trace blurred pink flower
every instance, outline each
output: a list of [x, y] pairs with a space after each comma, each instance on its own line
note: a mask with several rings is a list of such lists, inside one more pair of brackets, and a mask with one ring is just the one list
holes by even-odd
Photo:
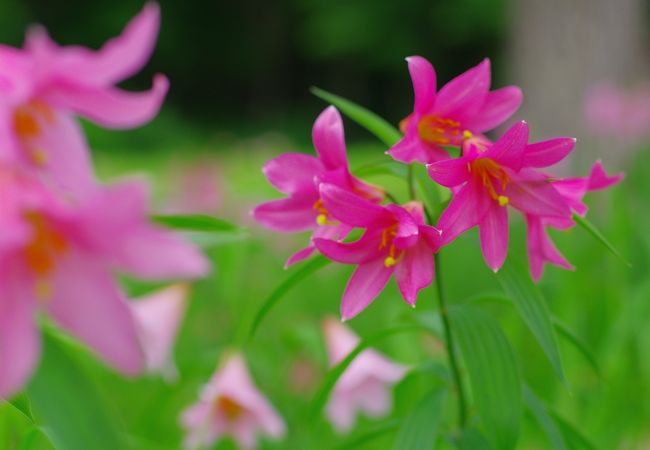
[[554, 186], [550, 177], [533, 169], [553, 165], [570, 153], [576, 143], [574, 138], [557, 138], [528, 145], [529, 126], [524, 121], [514, 124], [493, 146], [479, 142], [465, 147], [463, 156], [434, 163], [428, 166], [430, 177], [441, 185], [452, 188], [453, 198], [441, 216], [437, 226], [442, 231], [442, 243], [447, 244], [467, 230], [478, 224], [483, 255], [489, 267], [496, 272], [505, 261], [508, 244], [508, 204], [527, 215], [569, 220], [571, 215], [567, 202]]
[[94, 180], [87, 143], [75, 116], [79, 115], [109, 128], [130, 128], [146, 123], [156, 115], [168, 90], [168, 79], [162, 75], [155, 75], [152, 89], [146, 92], [130, 93], [115, 87], [117, 83], [134, 74], [146, 63], [153, 49], [159, 26], [160, 15], [158, 4], [149, 3], [128, 25], [120, 36], [107, 42], [101, 49], [95, 51], [79, 46], [60, 46], [51, 40], [43, 28], [37, 27], [30, 29], [23, 50], [0, 44], [0, 135], [4, 136], [0, 144], [0, 160], [11, 160], [42, 174], [67, 190], [82, 194]]
[[0, 166], [0, 226], [3, 231], [0, 241], [0, 390], [0, 397], [6, 397], [16, 392], [28, 379], [37, 361], [40, 347], [36, 326], [35, 315], [38, 309], [46, 312], [62, 327], [87, 344], [105, 360], [123, 373], [132, 375], [141, 371], [143, 363], [135, 325], [125, 297], [112, 274], [117, 271], [148, 279], [202, 276], [208, 269], [208, 263], [199, 252], [172, 233], [149, 224], [146, 212], [147, 193], [144, 185], [134, 182], [124, 183], [96, 190], [82, 200], [72, 203], [57, 198], [37, 181], [17, 171]]
[[214, 214], [221, 207], [223, 194], [220, 177], [216, 169], [216, 162], [207, 159], [188, 166], [182, 166], [173, 174], [170, 198], [164, 209], [167, 214]]
[[[407, 367], [392, 361], [372, 349], [367, 349], [356, 357], [339, 379], [333, 390], [326, 408], [326, 414], [331, 423], [340, 434], [350, 431], [355, 425], [358, 412], [362, 411], [372, 417], [380, 417], [389, 413], [392, 407], [392, 397], [391, 390], [392, 386], [404, 378], [408, 371]], [[359, 343], [359, 338], [347, 327], [334, 318], [326, 318], [323, 322], [323, 329], [325, 335], [330, 364], [333, 367], [346, 357]]]
[[190, 288], [188, 284], [175, 284], [154, 292], [129, 303], [137, 325], [138, 335], [144, 355], [146, 370], [150, 372], [160, 372], [167, 378], [172, 378], [176, 376], [177, 372], [173, 359], [173, 351], [176, 337], [184, 316]]
[[612, 83], [602, 82], [593, 86], [588, 90], [585, 102], [585, 117], [588, 126], [593, 133], [600, 136], [609, 136], [634, 146], [650, 136], [650, 83], [633, 89], [624, 89]]
[[264, 434], [280, 440], [286, 433], [285, 423], [265, 397], [259, 392], [251, 378], [242, 354], [235, 353], [227, 355], [209, 382], [203, 389], [198, 402], [184, 411], [181, 417], [181, 423], [186, 430], [185, 449], [210, 448], [218, 440], [224, 436], [231, 436], [242, 449], [254, 449], [258, 447], [259, 435]]
[[320, 252], [329, 258], [340, 263], [358, 265], [346, 287], [341, 304], [341, 315], [344, 320], [349, 320], [366, 308], [384, 288], [390, 278], [394, 274], [402, 296], [407, 303], [414, 307], [419, 290], [432, 284], [434, 273], [434, 252], [438, 251], [439, 231], [424, 223], [423, 211], [421, 203], [412, 202], [402, 206], [392, 204], [385, 206], [376, 204], [349, 191], [330, 184], [323, 184], [320, 189], [322, 201], [332, 218], [350, 227], [358, 227], [366, 229], [363, 235], [357, 242], [345, 243], [319, 238], [314, 239], [314, 243]]
[[[549, 263], [573, 271], [573, 266], [561, 255], [546, 232], [546, 226], [558, 229], [567, 229], [576, 225], [571, 218], [565, 219], [549, 218], [526, 214], [527, 232], [527, 247], [529, 262], [533, 279], [539, 280], [543, 273], [544, 263]], [[593, 165], [589, 176], [557, 180], [552, 182], [553, 186], [564, 198], [571, 210], [582, 217], [587, 214], [587, 208], [582, 199], [588, 192], [605, 189], [612, 186], [621, 181], [623, 177], [622, 173], [610, 177], [605, 172], [600, 161], [596, 161]]]
[[490, 92], [490, 62], [487, 58], [479, 64], [453, 79], [436, 92], [436, 73], [430, 62], [418, 55], [407, 58], [415, 95], [414, 112], [401, 122], [400, 127], [405, 136], [387, 152], [396, 160], [406, 163], [416, 162], [423, 163], [430, 163], [450, 158], [444, 146], [460, 147], [467, 134], [478, 135], [497, 127], [513, 115], [522, 102], [522, 93], [518, 87], [510, 86], [495, 90]]
[[319, 184], [329, 183], [347, 191], [360, 195], [372, 202], [379, 203], [385, 194], [380, 189], [365, 183], [350, 174], [347, 159], [342, 119], [335, 107], [331, 106], [323, 111], [317, 119], [313, 127], [312, 138], [318, 157], [297, 153], [286, 153], [267, 162], [263, 170], [265, 175], [271, 184], [282, 193], [287, 194], [288, 198], [267, 202], [255, 208], [253, 214], [258, 222], [271, 229], [283, 232], [296, 232], [313, 230], [312, 239], [307, 247], [299, 251], [289, 258], [286, 265], [289, 266], [310, 256], [314, 251], [313, 238], [342, 239], [348, 234], [352, 227], [333, 221], [319, 194]]

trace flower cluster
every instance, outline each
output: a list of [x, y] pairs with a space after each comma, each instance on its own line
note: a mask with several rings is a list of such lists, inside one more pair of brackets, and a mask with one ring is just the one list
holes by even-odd
[[138, 71], [146, 62], [153, 49], [159, 26], [159, 10], [157, 4], [147, 4], [119, 36], [96, 51], [77, 46], [62, 47], [53, 42], [42, 28], [30, 29], [23, 49], [0, 45], [0, 231], [0, 393], [0, 397], [9, 397], [25, 384], [38, 361], [40, 342], [36, 325], [37, 313], [45, 313], [63, 328], [83, 341], [108, 363], [123, 373], [131, 375], [164, 362], [164, 351], [149, 352], [144, 327], [115, 278], [117, 273], [153, 280], [201, 277], [209, 270], [209, 264], [200, 252], [175, 235], [151, 223], [147, 214], [148, 192], [146, 184], [136, 180], [105, 186], [94, 177], [89, 148], [77, 118], [83, 117], [105, 127], [126, 128], [142, 125], [156, 115], [168, 89], [167, 77], [156, 75], [151, 91], [135, 93], [116, 88], [117, 83]]
[[[451, 200], [435, 223], [429, 211], [413, 198], [401, 205], [393, 203], [393, 197], [351, 175], [346, 157], [342, 120], [336, 109], [331, 105], [318, 117], [313, 130], [313, 142], [319, 158], [298, 153], [283, 154], [267, 163], [264, 172], [270, 183], [289, 197], [262, 204], [254, 210], [254, 216], [262, 225], [283, 232], [313, 231], [308, 247], [289, 258], [288, 265], [308, 257], [316, 250], [333, 261], [357, 266], [343, 294], [341, 313], [344, 320], [352, 318], [368, 306], [394, 275], [405, 302], [414, 307], [419, 291], [432, 283], [434, 276], [434, 254], [469, 229], [478, 226], [482, 253], [487, 264], [496, 273], [504, 263], [508, 250], [509, 211], [514, 208], [524, 216], [527, 226], [527, 249], [533, 279], [540, 280], [545, 262], [568, 269], [572, 267], [554, 246], [547, 233], [548, 228], [566, 229], [575, 225], [573, 214], [586, 215], [587, 208], [582, 199], [587, 192], [608, 187], [619, 181], [623, 175], [608, 176], [597, 161], [588, 177], [559, 179], [546, 172], [547, 168], [563, 160], [574, 148], [576, 140], [566, 136], [530, 144], [528, 123], [521, 121], [516, 123], [494, 142], [484, 135], [508, 120], [521, 104], [522, 94], [519, 88], [512, 86], [490, 91], [490, 63], [487, 59], [449, 82], [437, 91], [435, 69], [425, 58], [415, 56], [407, 58], [415, 95], [414, 111], [399, 124], [404, 137], [385, 153], [401, 163], [426, 165], [431, 181], [450, 189]], [[363, 229], [361, 239], [350, 243], [344, 240], [354, 228]]]

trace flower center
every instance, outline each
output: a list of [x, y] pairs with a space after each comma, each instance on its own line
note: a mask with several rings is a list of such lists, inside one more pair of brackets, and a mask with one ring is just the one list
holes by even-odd
[[324, 206], [323, 202], [320, 198], [313, 204], [313, 209], [319, 213], [316, 218], [316, 223], [321, 226], [328, 225], [336, 225], [337, 223], [336, 221], [330, 220], [330, 214]]
[[382, 231], [380, 243], [378, 247], [379, 250], [388, 249], [388, 255], [384, 260], [384, 264], [386, 268], [391, 267], [397, 264], [402, 255], [402, 250], [397, 250], [394, 243], [394, 239], [397, 234], [398, 224], [394, 224], [387, 228]]
[[445, 145], [460, 145], [462, 142], [462, 135], [460, 126], [460, 122], [450, 119], [441, 118], [434, 115], [428, 115], [419, 120], [418, 127], [418, 134], [423, 141], [434, 144]]
[[220, 396], [217, 400], [215, 406], [217, 410], [222, 413], [229, 421], [233, 421], [239, 418], [242, 414], [244, 412], [244, 408], [237, 402], [231, 398], [227, 396]]
[[486, 189], [491, 198], [497, 201], [500, 206], [506, 206], [509, 202], [509, 197], [500, 194], [496, 191], [495, 184], [502, 190], [505, 190], [510, 180], [510, 179], [506, 172], [493, 160], [489, 158], [479, 158], [470, 163], [470, 170], [475, 176], [479, 178]]
[[31, 101], [17, 108], [14, 114], [14, 129], [30, 159], [35, 164], [42, 167], [47, 161], [47, 157], [45, 152], [35, 146], [33, 141], [41, 135], [43, 123], [48, 124], [53, 124], [56, 120], [54, 112], [47, 104], [39, 100], [31, 100]]
[[28, 267], [38, 276], [42, 278], [50, 274], [54, 268], [56, 258], [65, 253], [68, 249], [68, 244], [64, 236], [52, 227], [40, 213], [26, 213], [26, 219], [32, 227], [33, 231], [32, 239], [24, 249], [24, 256]]

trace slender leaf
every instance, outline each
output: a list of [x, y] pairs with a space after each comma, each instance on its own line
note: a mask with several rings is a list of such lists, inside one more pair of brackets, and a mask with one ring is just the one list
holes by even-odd
[[402, 136], [400, 132], [387, 121], [369, 110], [346, 99], [313, 86], [310, 90], [314, 95], [332, 104], [351, 119], [366, 129], [386, 145], [391, 147], [399, 141]]
[[194, 231], [220, 233], [234, 233], [243, 231], [235, 225], [222, 219], [206, 215], [158, 215], [151, 217], [154, 221], [169, 228], [185, 231]]
[[478, 431], [474, 429], [466, 429], [462, 431], [462, 432], [458, 440], [458, 446], [457, 444], [459, 450], [492, 450], [492, 447], [486, 438]]
[[463, 355], [469, 375], [473, 396], [484, 430], [495, 448], [502, 450], [514, 449], [518, 439], [522, 412], [522, 394], [520, 374], [513, 349], [496, 321], [488, 313], [469, 305], [456, 305], [449, 308], [451, 326]]
[[397, 434], [394, 447], [395, 450], [431, 450], [435, 444], [439, 434], [439, 424], [443, 415], [443, 409], [447, 393], [445, 390], [435, 389], [423, 398], [421, 401], [405, 418], [402, 423]]
[[35, 449], [38, 443], [40, 436], [43, 439], [47, 440], [47, 437], [40, 428], [36, 426], [32, 426], [23, 433], [19, 449], [22, 450], [31, 450]]
[[564, 438], [570, 450], [598, 450], [598, 448], [582, 433], [574, 426], [555, 412], [551, 410], [551, 413], [563, 435]]
[[337, 446], [332, 450], [356, 450], [361, 445], [365, 444], [394, 431], [398, 429], [399, 424], [399, 420], [390, 420], [373, 427], [346, 440], [343, 444]]
[[522, 317], [547, 356], [560, 380], [567, 384], [562, 362], [552, 323], [550, 312], [540, 291], [530, 278], [527, 272], [520, 266], [516, 267], [510, 263], [504, 266], [496, 275], [505, 292], [513, 301]]
[[279, 285], [263, 303], [257, 312], [253, 320], [248, 336], [249, 340], [253, 337], [260, 324], [266, 316], [282, 297], [302, 280], [329, 264], [331, 262], [320, 254], [303, 265], [289, 276], [283, 283]]
[[596, 358], [585, 342], [578, 336], [565, 324], [556, 318], [553, 318], [553, 322], [556, 330], [580, 352], [590, 364], [598, 376], [602, 378], [602, 371]]
[[76, 360], [70, 356], [69, 350], [46, 332], [44, 338], [44, 350], [39, 370], [33, 378], [27, 390], [34, 411], [39, 419], [47, 429], [47, 434], [55, 448], [63, 450], [120, 450], [128, 448], [123, 440], [115, 417], [111, 415], [97, 388]]
[[407, 172], [406, 165], [388, 159], [360, 166], [353, 170], [353, 174], [359, 177], [365, 177], [377, 175], [388, 175], [403, 179], [406, 177]]
[[546, 408], [542, 402], [530, 388], [526, 385], [524, 385], [523, 393], [525, 402], [529, 410], [535, 418], [547, 436], [553, 449], [558, 450], [569, 450], [561, 432], [553, 419], [549, 414]]
[[625, 258], [622, 254], [602, 233], [597, 227], [585, 218], [573, 213], [573, 220], [595, 238], [599, 242], [603, 245], [614, 255], [618, 258], [625, 264], [631, 268], [631, 265]]
[[429, 331], [428, 329], [419, 325], [405, 325], [403, 326], [398, 326], [384, 330], [360, 341], [356, 347], [342, 360], [338, 364], [331, 368], [326, 376], [324, 381], [312, 400], [310, 410], [312, 417], [316, 417], [321, 412], [325, 405], [333, 388], [340, 377], [355, 358], [367, 348], [372, 346], [382, 339], [392, 335], [408, 332]]
[[10, 400], [9, 403], [12, 406], [28, 419], [30, 422], [35, 423], [35, 421], [30, 401], [28, 396], [24, 392], [17, 395]]

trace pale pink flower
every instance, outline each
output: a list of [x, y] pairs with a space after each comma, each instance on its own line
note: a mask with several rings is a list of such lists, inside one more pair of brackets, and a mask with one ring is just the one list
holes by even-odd
[[168, 379], [176, 376], [177, 372], [173, 359], [173, 352], [175, 341], [185, 313], [187, 300], [190, 289], [188, 284], [175, 284], [159, 290], [137, 299], [129, 304], [134, 315], [141, 345], [144, 355], [146, 370], [150, 372], [160, 372]]
[[60, 46], [51, 40], [43, 28], [37, 26], [29, 31], [23, 50], [0, 44], [0, 134], [3, 138], [0, 142], [0, 160], [10, 160], [38, 173], [65, 189], [78, 193], [85, 193], [88, 187], [95, 183], [86, 140], [75, 116], [84, 117], [100, 125], [111, 128], [130, 128], [144, 124], [156, 115], [168, 90], [168, 79], [162, 75], [155, 75], [151, 91], [134, 93], [121, 90], [115, 85], [137, 72], [147, 61], [153, 49], [158, 31], [160, 16], [158, 4], [149, 3], [128, 25], [120, 36], [109, 41], [97, 51], [78, 46]]
[[202, 255], [171, 232], [154, 226], [148, 220], [146, 187], [140, 183], [128, 182], [96, 190], [74, 203], [58, 198], [34, 179], [18, 171], [0, 165], [0, 226], [3, 231], [0, 241], [0, 370], [0, 397], [6, 397], [18, 391], [28, 379], [37, 362], [40, 349], [35, 317], [38, 310], [46, 313], [63, 328], [84, 342], [106, 361], [125, 374], [137, 374], [144, 366], [134, 320], [123, 293], [113, 275], [116, 271], [147, 279], [159, 279], [203, 276], [210, 266]]
[[[372, 349], [367, 349], [357, 356], [337, 381], [326, 408], [327, 417], [338, 432], [343, 433], [350, 431], [354, 427], [359, 412], [363, 412], [371, 417], [380, 417], [389, 413], [392, 408], [392, 396], [391, 387], [404, 378], [409, 369], [405, 366], [394, 362]], [[346, 357], [359, 343], [359, 338], [350, 329], [331, 316], [323, 321], [323, 325], [330, 365], [334, 366]]]
[[225, 436], [229, 436], [243, 449], [254, 449], [258, 447], [258, 442], [262, 434], [277, 439], [282, 438], [286, 432], [285, 423], [265, 397], [261, 394], [251, 378], [243, 356], [237, 353], [227, 355], [209, 382], [203, 389], [198, 402], [184, 411], [181, 417], [181, 422], [186, 431], [185, 448], [191, 449], [204, 448], [211, 448], [215, 442]]

